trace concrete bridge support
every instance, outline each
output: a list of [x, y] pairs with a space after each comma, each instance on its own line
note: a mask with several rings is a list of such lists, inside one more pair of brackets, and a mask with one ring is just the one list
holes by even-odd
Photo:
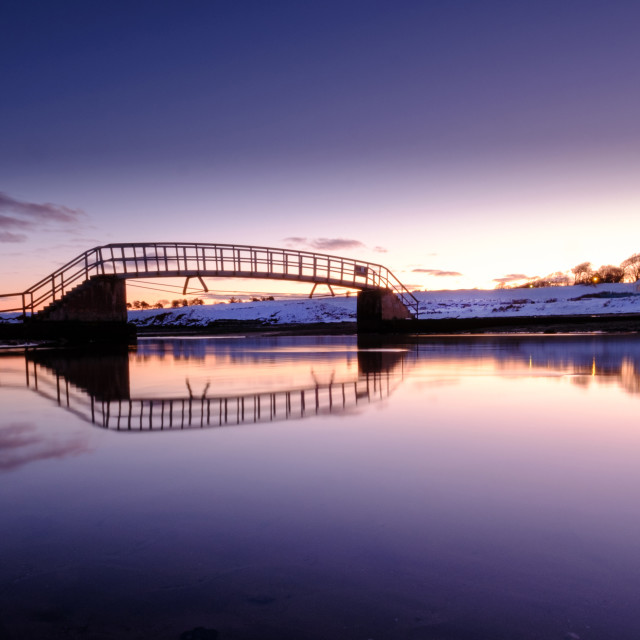
[[114, 276], [94, 276], [69, 292], [61, 299], [57, 300], [37, 314], [36, 319], [51, 322], [111, 322], [127, 323], [126, 288], [125, 280]]
[[385, 321], [407, 320], [413, 317], [409, 310], [393, 292], [382, 290], [363, 290], [358, 293], [357, 304], [357, 328], [359, 333], [372, 333], [385, 332]]
[[126, 292], [126, 281], [116, 276], [95, 276], [66, 292], [62, 298], [56, 300], [43, 309], [26, 320], [20, 327], [22, 339], [61, 339], [69, 343], [112, 342], [130, 343], [135, 341], [135, 327], [127, 323]]

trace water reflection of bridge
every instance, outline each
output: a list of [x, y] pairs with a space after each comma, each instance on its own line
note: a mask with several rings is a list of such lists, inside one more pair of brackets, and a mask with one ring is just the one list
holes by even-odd
[[129, 367], [128, 354], [96, 354], [71, 358], [66, 354], [54, 351], [35, 351], [27, 354], [25, 361], [27, 386], [83, 420], [106, 429], [122, 431], [155, 431], [224, 426], [298, 419], [314, 416], [352, 412], [360, 406], [387, 398], [401, 379], [391, 373], [403, 360], [405, 352], [400, 350], [387, 352], [358, 352], [358, 375], [352, 381], [320, 383], [281, 390], [225, 395], [208, 395], [208, 386], [200, 396], [192, 395], [165, 397], [131, 397], [129, 393]]
[[[555, 371], [577, 385], [616, 382], [629, 393], [640, 393], [640, 339], [636, 336], [501, 336], [428, 338], [398, 345], [367, 343], [368, 349], [354, 349], [355, 344], [344, 343], [347, 351], [328, 352], [320, 356], [332, 364], [317, 381], [293, 376], [294, 383], [286, 388], [274, 389], [262, 383], [254, 387], [244, 380], [242, 389], [225, 391], [215, 383], [196, 394], [187, 387], [184, 392], [174, 389], [161, 398], [147, 392], [131, 395], [129, 366], [157, 356], [160, 367], [167, 350], [183, 360], [197, 360], [201, 368], [208, 362], [206, 340], [168, 342], [164, 339], [159, 345], [143, 343], [132, 356], [128, 351], [72, 354], [58, 350], [28, 352], [26, 359], [26, 381], [28, 387], [85, 421], [100, 427], [122, 431], [159, 431], [293, 420], [314, 416], [347, 414], [388, 397], [404, 377], [403, 372], [417, 367], [423, 377], [431, 372], [441, 376], [441, 366], [453, 365], [456, 370], [462, 362], [490, 367], [491, 373], [512, 375], [518, 371], [527, 375]], [[288, 362], [315, 362], [313, 355], [298, 338], [280, 338], [272, 351], [258, 349], [274, 341], [242, 340], [243, 348], [218, 340], [214, 351], [235, 367], [242, 364], [248, 369], [260, 367], [261, 359], [271, 363], [275, 353], [287, 354]], [[326, 374], [340, 369], [340, 363], [357, 359], [357, 370], [345, 365], [337, 376]], [[285, 349], [297, 344], [303, 348], [292, 352]]]

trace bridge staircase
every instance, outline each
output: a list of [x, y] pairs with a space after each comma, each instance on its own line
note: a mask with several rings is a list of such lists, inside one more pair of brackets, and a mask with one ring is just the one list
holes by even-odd
[[53, 300], [32, 316], [32, 320], [36, 322], [56, 321], [61, 322], [127, 322], [126, 303], [126, 293], [123, 281], [105, 276], [93, 276], [66, 292], [63, 297]]

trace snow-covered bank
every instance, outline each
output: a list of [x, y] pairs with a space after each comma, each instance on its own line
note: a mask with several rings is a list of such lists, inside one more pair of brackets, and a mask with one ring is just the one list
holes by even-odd
[[470, 318], [522, 316], [553, 316], [630, 313], [640, 313], [640, 289], [637, 283], [585, 285], [574, 286], [520, 289], [488, 290], [461, 290], [422, 292], [414, 294], [420, 303], [420, 317], [424, 319], [453, 318]]
[[[414, 293], [420, 304], [420, 318], [427, 319], [450, 318], [470, 318], [520, 316], [550, 316], [629, 313], [640, 313], [640, 292], [634, 284], [558, 287], [534, 289], [433, 291]], [[284, 324], [356, 321], [356, 296], [347, 297], [238, 303], [128, 312], [130, 321], [139, 326], [160, 326], [165, 325], [202, 326], [218, 320], [255, 320], [275, 325]]]
[[356, 295], [348, 297], [267, 301], [193, 306], [166, 309], [135, 310], [129, 311], [129, 321], [139, 326], [205, 326], [218, 320], [231, 321], [259, 321], [269, 325], [292, 324], [351, 322], [356, 321]]
[[[556, 287], [532, 289], [484, 290], [461, 290], [416, 292], [415, 296], [420, 301], [420, 319], [524, 317], [640, 313], [640, 289], [636, 283], [607, 285]], [[282, 300], [209, 305], [161, 309], [133, 310], [129, 312], [129, 321], [141, 327], [180, 326], [205, 326], [216, 321], [258, 321], [269, 325], [350, 322], [356, 321], [356, 294], [346, 297]], [[18, 314], [1, 314], [0, 321], [10, 321], [9, 317]]]

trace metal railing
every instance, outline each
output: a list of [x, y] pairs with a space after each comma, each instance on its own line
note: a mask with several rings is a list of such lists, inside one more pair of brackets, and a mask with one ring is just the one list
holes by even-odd
[[394, 293], [411, 312], [418, 316], [418, 301], [406, 287], [384, 265], [331, 255], [288, 249], [229, 244], [160, 242], [156, 243], [120, 243], [95, 247], [83, 253], [24, 291], [10, 294], [0, 294], [0, 299], [14, 300], [8, 308], [0, 308], [1, 312], [22, 312], [25, 317], [60, 299], [73, 288], [95, 276], [110, 275], [122, 278], [177, 277], [233, 277], [279, 279], [337, 286], [362, 290], [388, 290]]

